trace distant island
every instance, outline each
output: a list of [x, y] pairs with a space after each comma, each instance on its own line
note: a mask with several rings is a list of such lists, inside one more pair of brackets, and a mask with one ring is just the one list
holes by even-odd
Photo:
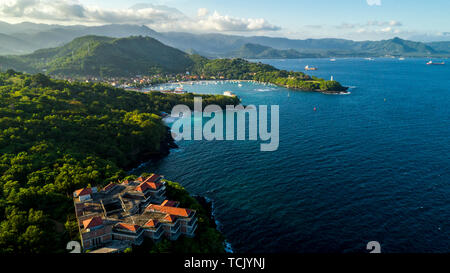
[[287, 72], [266, 64], [250, 62], [241, 58], [225, 59], [210, 59], [197, 55], [191, 55], [166, 45], [152, 38], [139, 36], [124, 38], [115, 38], [96, 36], [85, 36], [74, 40], [66, 45], [55, 48], [38, 50], [32, 54], [17, 56], [8, 56], [0, 57], [0, 64], [3, 69], [13, 69], [33, 73], [44, 73], [59, 78], [98, 78], [102, 79], [136, 77], [144, 75], [152, 75], [157, 83], [166, 82], [171, 79], [188, 75], [193, 79], [253, 80], [264, 83], [271, 83], [290, 88], [328, 93], [341, 92], [347, 89], [337, 82], [311, 77], [301, 72]]

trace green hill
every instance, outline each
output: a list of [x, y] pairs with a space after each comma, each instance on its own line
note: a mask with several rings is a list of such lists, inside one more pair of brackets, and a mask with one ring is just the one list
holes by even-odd
[[0, 61], [6, 64], [5, 66], [16, 68], [15, 66], [27, 64], [28, 66], [26, 70], [32, 72], [46, 72], [52, 75], [97, 76], [132, 76], [140, 74], [148, 74], [152, 72], [175, 73], [184, 73], [194, 64], [189, 55], [177, 49], [167, 46], [152, 38], [146, 37], [113, 38], [98, 36], [87, 36], [78, 38], [63, 46], [55, 48], [39, 50], [29, 55], [1, 58]]
[[355, 49], [357, 51], [361, 51], [380, 56], [385, 55], [389, 55], [420, 56], [433, 55], [439, 53], [431, 47], [423, 43], [410, 41], [401, 39], [397, 37], [389, 40], [385, 40], [374, 42], [363, 42], [358, 45]]
[[[278, 50], [297, 51], [303, 54], [314, 54], [318, 57], [358, 57], [396, 55], [419, 57], [435, 56], [440, 57], [450, 55], [450, 42], [421, 43], [403, 40], [398, 38], [382, 41], [358, 41], [330, 38], [301, 40], [276, 37], [227, 35], [223, 34], [197, 34], [182, 32], [157, 32], [145, 26], [125, 24], [117, 24], [98, 26], [83, 26], [79, 25], [71, 26], [36, 24], [30, 23], [10, 24], [0, 21], [0, 55], [13, 54], [26, 54], [38, 49], [60, 46], [69, 42], [78, 37], [93, 35], [120, 38], [132, 36], [146, 36], [154, 38], [165, 44], [191, 53], [195, 52], [208, 57], [247, 57], [246, 55], [229, 53], [239, 53], [241, 48], [247, 44], [259, 45]], [[264, 57], [280, 58], [278, 52], [266, 52]], [[290, 53], [281, 51], [281, 56]], [[418, 41], [423, 39], [414, 39]]]
[[279, 49], [275, 49], [270, 47], [257, 44], [248, 43], [242, 46], [239, 50], [228, 53], [227, 56], [250, 59], [288, 59], [303, 58], [307, 58], [318, 57], [318, 54], [310, 54], [300, 53], [299, 51], [292, 49], [283, 50]]
[[[323, 91], [330, 92], [335, 91], [339, 92], [346, 89], [339, 84], [330, 84], [322, 79], [314, 79], [299, 72], [295, 74], [290, 74], [286, 71], [280, 71], [274, 67], [260, 63], [249, 62], [240, 58], [234, 59], [221, 59], [209, 60], [199, 55], [189, 55], [181, 51], [165, 45], [152, 38], [146, 37], [113, 38], [98, 36], [85, 36], [74, 40], [62, 47], [40, 50], [28, 55], [4, 57], [0, 57], [0, 65], [2, 69], [14, 69], [33, 73], [44, 72], [49, 75], [75, 78], [80, 77], [127, 77], [139, 75], [176, 74], [183, 74], [188, 71], [193, 75], [208, 79], [231, 79], [255, 80], [274, 83], [284, 86], [307, 90]], [[288, 51], [276, 50], [262, 46], [249, 44], [244, 50], [260, 53], [257, 55], [261, 57], [265, 54], [283, 53]], [[273, 74], [269, 72], [283, 72]], [[261, 73], [269, 73], [262, 76]]]
[[445, 53], [450, 54], [450, 42], [443, 41], [441, 42], [433, 42], [426, 44], [435, 50], [440, 52], [444, 52]]

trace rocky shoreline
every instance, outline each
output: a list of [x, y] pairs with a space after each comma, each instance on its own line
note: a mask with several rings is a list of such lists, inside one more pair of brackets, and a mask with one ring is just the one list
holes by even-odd
[[172, 136], [170, 128], [166, 126], [166, 137], [160, 144], [160, 151], [156, 153], [153, 152], [143, 151], [138, 154], [138, 160], [128, 165], [123, 168], [128, 172], [129, 172], [134, 169], [147, 162], [155, 160], [159, 160], [169, 155], [171, 149], [175, 149], [179, 148]]
[[[220, 223], [215, 218], [215, 214], [214, 201], [207, 197], [199, 195], [194, 195], [196, 196], [193, 196], [202, 207], [205, 208], [209, 216], [210, 221], [212, 222], [215, 229], [219, 232], [221, 232], [219, 229], [219, 225]], [[234, 253], [234, 252], [230, 243], [226, 240], [224, 240], [224, 248], [225, 252], [230, 253]]]

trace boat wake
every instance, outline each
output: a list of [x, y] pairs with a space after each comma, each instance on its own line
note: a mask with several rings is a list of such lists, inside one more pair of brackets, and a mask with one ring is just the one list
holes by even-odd
[[256, 89], [253, 91], [262, 92], [268, 92], [276, 90], [273, 88], [258, 88], [260, 89]]

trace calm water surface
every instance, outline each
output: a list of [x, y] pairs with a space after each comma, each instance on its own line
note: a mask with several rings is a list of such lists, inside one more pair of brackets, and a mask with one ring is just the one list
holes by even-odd
[[450, 66], [426, 66], [426, 59], [378, 59], [374, 61], [359, 59], [338, 59], [335, 63], [325, 59], [299, 60], [260, 60], [282, 69], [302, 71], [305, 65], [319, 66], [319, 70], [308, 73], [328, 79], [332, 76], [344, 85], [352, 87], [350, 95], [326, 95], [318, 93], [295, 91], [277, 87], [246, 83], [241, 87], [236, 83], [184, 85], [185, 90], [200, 93], [220, 94], [229, 89], [242, 98], [243, 104], [280, 104], [280, 148], [274, 152], [260, 152], [260, 143], [245, 141], [182, 141], [177, 144], [181, 147], [159, 162], [149, 162], [135, 172], [159, 172], [171, 180], [179, 182], [193, 194], [205, 195], [215, 201], [216, 215], [221, 229], [236, 252], [270, 253], [275, 252], [365, 252], [367, 242], [375, 240], [381, 243], [383, 252], [450, 252]]

